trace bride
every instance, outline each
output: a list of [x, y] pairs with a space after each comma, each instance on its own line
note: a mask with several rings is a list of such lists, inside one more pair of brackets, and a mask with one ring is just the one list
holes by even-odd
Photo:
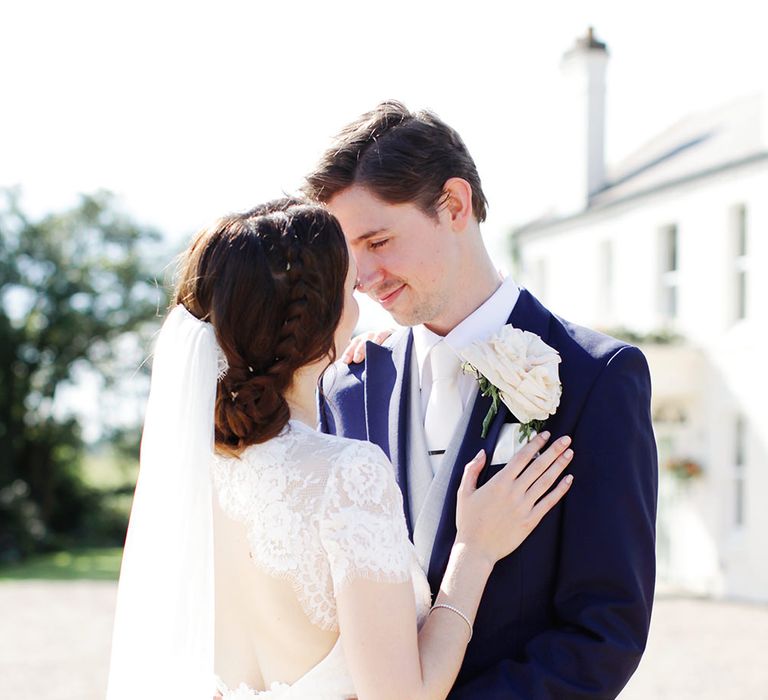
[[316, 396], [319, 378], [349, 341], [359, 313], [353, 294], [356, 272], [337, 221], [323, 207], [286, 198], [222, 220], [198, 235], [182, 258], [174, 303], [156, 342], [151, 389], [142, 441], [141, 464], [120, 576], [108, 691], [108, 699], [287, 698], [446, 698], [472, 635], [472, 624], [493, 564], [513, 551], [569, 488], [569, 477], [552, 488], [573, 454], [561, 440], [544, 450], [549, 435], [538, 435], [483, 487], [475, 488], [486, 457], [481, 451], [466, 467], [458, 494], [457, 534], [441, 589], [434, 603], [408, 537], [400, 493], [388, 458], [376, 445], [317, 433]]

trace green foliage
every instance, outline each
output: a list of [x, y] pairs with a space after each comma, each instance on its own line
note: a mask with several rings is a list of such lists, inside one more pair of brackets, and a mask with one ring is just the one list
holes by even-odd
[[509, 245], [508, 250], [511, 262], [512, 270], [512, 274], [515, 279], [519, 279], [521, 275], [522, 256], [519, 238], [516, 231], [512, 231], [508, 238]]
[[493, 419], [498, 412], [501, 403], [500, 390], [494, 385], [476, 368], [469, 362], [462, 363], [462, 371], [472, 375], [478, 382], [480, 392], [482, 397], [490, 397], [492, 402], [482, 424], [481, 437], [485, 439]]
[[122, 548], [77, 549], [34, 556], [22, 563], [0, 567], [0, 581], [37, 579], [42, 580], [117, 580], [121, 562]]
[[684, 338], [673, 331], [666, 329], [662, 329], [645, 333], [638, 332], [626, 327], [621, 326], [612, 328], [605, 329], [601, 330], [608, 335], [635, 345], [669, 345], [681, 342]]
[[479, 387], [482, 397], [491, 397], [492, 403], [482, 423], [482, 428], [481, 437], [485, 439], [493, 419], [498, 412], [501, 403], [500, 390], [494, 385], [484, 376], [478, 372]]
[[83, 482], [80, 474], [84, 447], [79, 424], [61, 405], [58, 395], [84, 369], [98, 373], [107, 386], [116, 378], [121, 360], [116, 344], [127, 335], [145, 331], [166, 301], [156, 282], [150, 256], [159, 240], [159, 234], [132, 221], [116, 209], [110, 193], [102, 192], [83, 197], [73, 209], [32, 220], [21, 211], [16, 192], [8, 192], [0, 209], [0, 560], [17, 558], [35, 548], [60, 546], [64, 542], [81, 539], [94, 529], [119, 538], [120, 525], [101, 509], [98, 494]]

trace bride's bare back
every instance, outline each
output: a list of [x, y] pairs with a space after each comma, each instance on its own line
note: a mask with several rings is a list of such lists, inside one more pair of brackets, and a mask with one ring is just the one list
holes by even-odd
[[216, 673], [230, 689], [244, 683], [253, 690], [268, 690], [274, 682], [293, 684], [330, 654], [339, 636], [335, 594], [346, 582], [362, 578], [378, 582], [401, 583], [414, 579], [418, 612], [423, 615], [429, 607], [429, 589], [409, 541], [402, 509], [402, 499], [388, 460], [377, 446], [321, 434], [294, 420], [280, 436], [266, 443], [249, 447], [239, 458], [218, 458], [214, 467], [215, 498], [214, 519], [216, 610]]
[[329, 654], [338, 637], [338, 631], [324, 630], [311, 623], [299, 602], [293, 584], [287, 579], [274, 577], [256, 565], [251, 558], [245, 525], [230, 518], [214, 503], [216, 618], [215, 664], [218, 676], [231, 688], [242, 682], [255, 690], [264, 690], [276, 681], [292, 684]]

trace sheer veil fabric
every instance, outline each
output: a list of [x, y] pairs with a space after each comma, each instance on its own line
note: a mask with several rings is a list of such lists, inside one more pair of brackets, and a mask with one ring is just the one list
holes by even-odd
[[225, 367], [212, 325], [197, 319], [180, 304], [169, 313], [159, 334], [155, 348], [150, 392], [141, 446], [140, 467], [120, 573], [107, 694], [107, 700], [134, 700], [141, 697], [182, 697], [187, 700], [210, 699], [214, 694], [214, 589], [212, 487], [210, 471], [214, 446], [214, 409], [217, 379]]
[[[290, 580], [308, 622], [325, 630], [339, 631], [336, 598], [338, 591], [353, 579], [413, 583], [417, 625], [426, 618], [431, 601], [429, 585], [408, 536], [400, 490], [391, 464], [380, 448], [372, 444], [323, 434], [293, 419], [274, 439], [248, 447], [239, 458], [214, 455], [214, 414], [217, 380], [227, 369], [212, 326], [195, 318], [182, 305], [171, 310], [160, 332], [155, 349], [151, 387], [142, 440], [139, 475], [128, 530], [118, 590], [107, 700], [166, 699], [209, 700], [215, 695], [214, 496], [223, 513], [236, 525], [245, 527], [247, 554], [235, 559], [279, 578]], [[269, 690], [255, 691], [242, 682], [233, 690], [220, 686], [225, 698], [303, 698], [339, 700], [354, 695], [354, 685], [339, 640], [325, 658], [290, 685], [271, 678]]]

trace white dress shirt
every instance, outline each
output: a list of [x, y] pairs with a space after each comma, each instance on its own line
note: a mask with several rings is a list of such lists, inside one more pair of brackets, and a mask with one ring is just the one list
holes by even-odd
[[[511, 277], [507, 277], [493, 294], [479, 307], [462, 321], [445, 336], [445, 341], [458, 354], [473, 342], [486, 339], [498, 331], [507, 321], [519, 297], [519, 289]], [[413, 328], [415, 358], [419, 372], [423, 418], [426, 413], [426, 409], [432, 385], [432, 372], [429, 360], [429, 351], [442, 337], [420, 325]], [[458, 380], [464, 409], [472, 396], [477, 380], [470, 375], [462, 373]]]

